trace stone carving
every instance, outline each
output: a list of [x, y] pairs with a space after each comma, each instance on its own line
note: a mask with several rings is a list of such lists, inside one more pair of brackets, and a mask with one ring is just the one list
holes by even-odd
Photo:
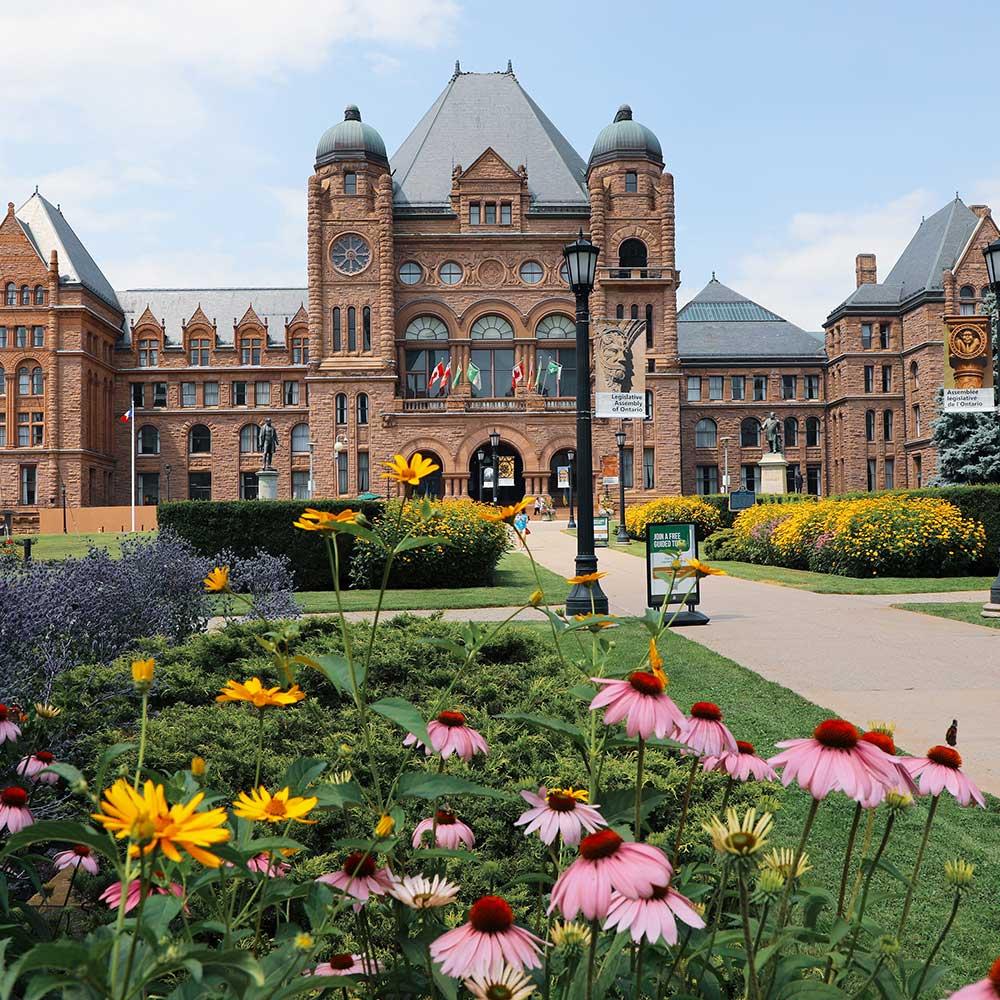
[[504, 269], [502, 264], [497, 259], [488, 259], [479, 266], [478, 273], [481, 283], [488, 285], [497, 285], [503, 283], [504, 273]]
[[954, 372], [955, 387], [961, 389], [982, 389], [990, 352], [990, 342], [988, 328], [988, 317], [983, 316], [946, 317], [949, 362]]

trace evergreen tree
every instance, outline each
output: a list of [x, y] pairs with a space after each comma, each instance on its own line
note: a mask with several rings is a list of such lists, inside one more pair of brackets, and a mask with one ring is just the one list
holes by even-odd
[[[941, 412], [934, 426], [933, 442], [938, 452], [938, 481], [943, 484], [981, 484], [1000, 483], [1000, 411], [993, 413], [964, 414]], [[983, 312], [991, 317], [991, 327], [993, 351], [994, 386], [1000, 386], [1000, 358], [998, 354], [998, 317], [996, 297], [991, 290], [983, 297]]]

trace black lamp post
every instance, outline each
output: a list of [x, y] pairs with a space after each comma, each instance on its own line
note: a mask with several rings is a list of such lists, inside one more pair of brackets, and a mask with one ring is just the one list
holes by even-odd
[[616, 539], [619, 543], [628, 544], [629, 538], [625, 524], [625, 494], [624, 471], [624, 455], [626, 436], [624, 430], [618, 430], [615, 434], [616, 443], [618, 448], [619, 508], [619, 522]]
[[490, 433], [489, 438], [492, 454], [493, 483], [492, 486], [492, 500], [495, 505], [498, 500], [497, 487], [498, 489], [498, 450], [500, 439], [499, 433], [495, 429]]
[[485, 459], [485, 453], [483, 449], [479, 449], [477, 452], [478, 468], [478, 482], [476, 494], [479, 501], [482, 502], [483, 484], [483, 470]]
[[67, 523], [67, 490], [64, 481], [61, 485], [61, 499], [62, 511], [63, 533], [68, 534]]
[[[1000, 240], [996, 240], [985, 247], [983, 253], [987, 267], [990, 286], [994, 296], [994, 304], [988, 327], [992, 348], [992, 327], [1000, 307]], [[1000, 617], [1000, 570], [990, 588], [990, 602], [983, 610], [984, 616], [993, 617]], [[1000, 387], [994, 385], [995, 400]], [[994, 382], [998, 373], [994, 369]], [[992, 363], [992, 349], [989, 356]]]
[[576, 522], [574, 518], [573, 507], [573, 488], [575, 451], [569, 448], [567, 455], [569, 466], [569, 486], [568, 490], [569, 510], [569, 517], [567, 527], [571, 529], [576, 528]]
[[168, 503], [170, 500], [170, 480], [172, 468], [171, 464], [167, 463], [164, 468], [166, 479], [166, 499]]
[[[576, 426], [576, 449], [580, 474], [577, 486], [579, 518], [577, 532], [576, 576], [596, 572], [598, 563], [594, 548], [594, 513], [591, 411], [591, 378], [589, 320], [589, 296], [594, 286], [599, 248], [586, 238], [581, 229], [578, 239], [563, 248], [567, 278], [576, 300], [577, 411]], [[566, 614], [608, 614], [608, 599], [598, 582], [588, 585], [574, 584], [567, 597]]]

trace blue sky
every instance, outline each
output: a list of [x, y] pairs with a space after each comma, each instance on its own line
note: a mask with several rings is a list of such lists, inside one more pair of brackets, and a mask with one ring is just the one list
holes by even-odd
[[7, 61], [0, 88], [7, 117], [0, 152], [0, 194], [20, 205], [37, 184], [61, 208], [115, 286], [297, 285], [305, 282], [305, 187], [318, 137], [352, 101], [382, 134], [391, 154], [444, 87], [457, 57], [465, 70], [498, 71], [511, 59], [519, 81], [585, 158], [596, 134], [623, 101], [659, 136], [677, 187], [677, 261], [682, 274], [681, 300], [695, 294], [712, 274], [810, 330], [853, 288], [855, 253], [876, 251], [883, 277], [919, 222], [960, 192], [966, 203], [989, 202], [1000, 212], [1000, 150], [995, 87], [986, 83], [988, 67], [996, 64], [996, 5], [975, 0], [863, 3], [485, 3], [468, 0], [285, 0], [281, 4], [206, 0], [153, 4], [100, 0], [87, 5], [57, 1], [5, 17], [5, 37], [37, 38], [29, 57]]

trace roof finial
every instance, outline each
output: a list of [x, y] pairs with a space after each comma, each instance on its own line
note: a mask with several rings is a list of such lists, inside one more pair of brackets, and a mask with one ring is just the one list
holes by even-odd
[[615, 115], [614, 122], [619, 122], [625, 120], [632, 120], [632, 108], [627, 104], [622, 104]]
[[355, 104], [350, 104], [345, 108], [344, 117], [344, 121], [361, 121], [361, 116], [359, 108]]
[[461, 73], [460, 61], [457, 58], [455, 61], [454, 71], [452, 79], [457, 78]]
[[34, 190], [34, 193], [37, 195], [39, 192], [39, 185], [36, 183]]
[[513, 75], [512, 61], [508, 58], [506, 72], [509, 75]]
[[716, 281], [717, 280], [716, 275], [716, 273], [713, 269], [712, 274], [712, 281]]

